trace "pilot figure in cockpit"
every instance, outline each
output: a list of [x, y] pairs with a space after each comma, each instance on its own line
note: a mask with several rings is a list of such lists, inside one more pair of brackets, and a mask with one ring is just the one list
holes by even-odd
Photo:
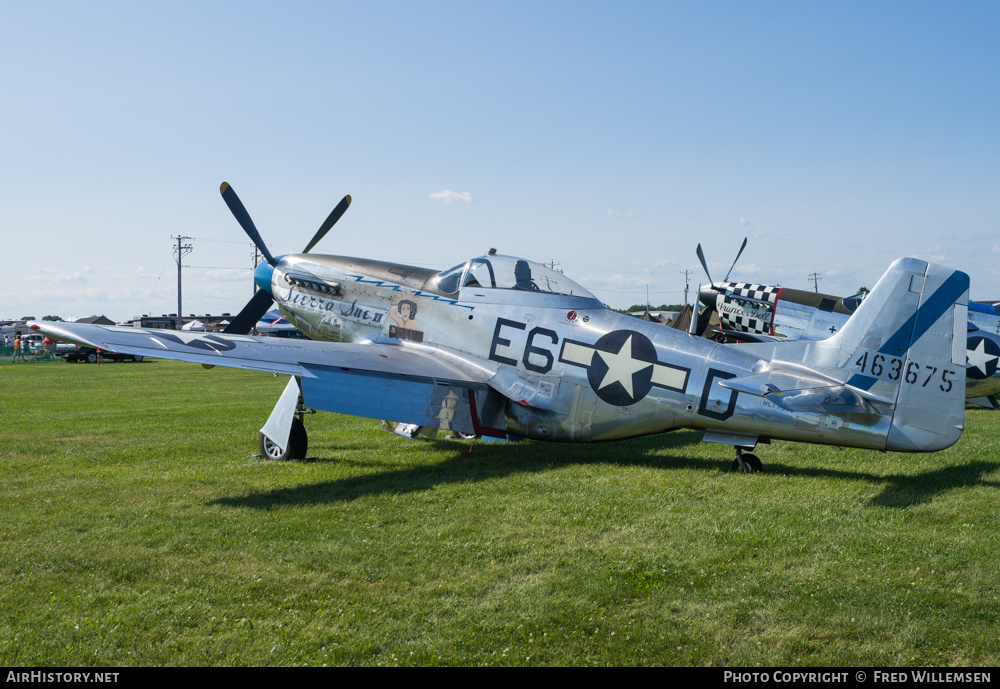
[[532, 291], [540, 291], [540, 289], [531, 278], [531, 270], [526, 260], [517, 260], [514, 270], [515, 282], [513, 289], [517, 290]]

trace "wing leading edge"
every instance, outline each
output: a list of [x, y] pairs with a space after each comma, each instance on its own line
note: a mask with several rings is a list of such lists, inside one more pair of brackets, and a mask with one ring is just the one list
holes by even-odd
[[317, 370], [339, 369], [397, 377], [416, 377], [472, 385], [484, 385], [497, 371], [477, 361], [457, 354], [447, 354], [438, 349], [430, 351], [415, 345], [394, 345], [374, 343], [337, 343], [265, 337], [161, 330], [73, 323], [31, 323], [33, 329], [55, 338], [118, 353], [266, 372], [310, 378], [317, 377]]

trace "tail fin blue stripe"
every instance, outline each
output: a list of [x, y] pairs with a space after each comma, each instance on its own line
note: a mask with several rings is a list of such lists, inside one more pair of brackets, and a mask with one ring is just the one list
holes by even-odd
[[963, 273], [955, 271], [949, 277], [935, 292], [883, 345], [879, 350], [880, 353], [900, 356], [914, 343], [919, 340], [934, 323], [952, 306], [968, 287], [968, 277]]
[[928, 331], [938, 319], [951, 308], [969, 287], [969, 277], [965, 272], [955, 271], [917, 312], [914, 334], [910, 344], [914, 343]]
[[877, 379], [869, 376], [858, 374], [856, 374], [847, 381], [847, 385], [863, 390], [867, 391], [873, 386]]

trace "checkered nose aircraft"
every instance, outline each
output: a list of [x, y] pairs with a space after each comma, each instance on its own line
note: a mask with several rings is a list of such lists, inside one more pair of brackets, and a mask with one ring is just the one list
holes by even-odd
[[[727, 273], [726, 279], [701, 288], [698, 298], [705, 307], [699, 318], [701, 328], [705, 328], [713, 312], [717, 315], [719, 326], [706, 336], [721, 335], [729, 341], [756, 342], [825, 339], [838, 332], [858, 309], [866, 295], [864, 291], [846, 298], [771, 285], [729, 281]], [[996, 305], [969, 303], [969, 316], [966, 331], [966, 394], [967, 402], [996, 409], [1000, 407], [996, 396], [1000, 393], [1000, 314]], [[704, 256], [699, 247], [699, 255], [704, 265]]]
[[[273, 257], [232, 187], [223, 183], [221, 193], [237, 220], [267, 259], [254, 272], [260, 290], [224, 333], [208, 334], [40, 321], [31, 327], [57, 338], [117, 352], [286, 375], [290, 380], [258, 437], [263, 455], [274, 458], [305, 457], [308, 441], [300, 412], [306, 408], [378, 419], [410, 430], [441, 429], [455, 435], [562, 442], [611, 441], [683, 428], [704, 430], [704, 441], [735, 447], [734, 471], [760, 471], [762, 462], [749, 451], [773, 439], [904, 452], [931, 452], [949, 447], [959, 439], [964, 418], [967, 274], [913, 258], [898, 259], [888, 270], [849, 322], [826, 340], [728, 346], [612, 311], [579, 283], [534, 261], [490, 252], [441, 271], [369, 259], [308, 253], [345, 211], [351, 197], [344, 198], [302, 253]], [[260, 337], [246, 334], [273, 304], [309, 340]]]

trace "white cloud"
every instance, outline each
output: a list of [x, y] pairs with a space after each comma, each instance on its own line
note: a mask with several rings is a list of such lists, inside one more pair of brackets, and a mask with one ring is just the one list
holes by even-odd
[[445, 190], [438, 192], [434, 192], [430, 194], [430, 198], [445, 204], [452, 204], [458, 202], [472, 202], [473, 198], [469, 192], [456, 192], [449, 190]]
[[927, 249], [926, 252], [930, 255], [925, 257], [929, 261], [937, 263], [948, 263], [950, 262], [948, 249], [940, 246], [934, 246]]
[[640, 216], [638, 214], [632, 211], [619, 211], [608, 209], [607, 214], [608, 217], [614, 217], [630, 219], [636, 219]]
[[86, 284], [89, 280], [88, 276], [94, 274], [94, 270], [88, 267], [82, 267], [72, 272], [63, 272], [57, 269], [41, 267], [35, 270], [31, 278], [34, 281], [49, 284]]
[[[736, 279], [735, 275], [750, 275], [759, 276], [768, 274], [768, 270], [762, 267], [758, 264], [740, 264], [734, 268], [731, 277], [732, 279]], [[773, 268], [771, 271], [773, 275]]]
[[73, 272], [75, 273], [63, 274], [54, 276], [50, 281], [54, 284], [85, 284], [88, 282], [88, 278], [81, 272]]
[[612, 209], [608, 209], [604, 211], [583, 210], [579, 212], [579, 216], [593, 216], [632, 219], [639, 219], [639, 214], [633, 211], [620, 211]]
[[739, 224], [744, 227], [750, 224], [750, 222], [747, 218], [743, 217], [739, 217]]
[[242, 268], [218, 268], [206, 270], [200, 277], [209, 282], [220, 281], [245, 281], [248, 285], [252, 285], [251, 273], [248, 269]]

